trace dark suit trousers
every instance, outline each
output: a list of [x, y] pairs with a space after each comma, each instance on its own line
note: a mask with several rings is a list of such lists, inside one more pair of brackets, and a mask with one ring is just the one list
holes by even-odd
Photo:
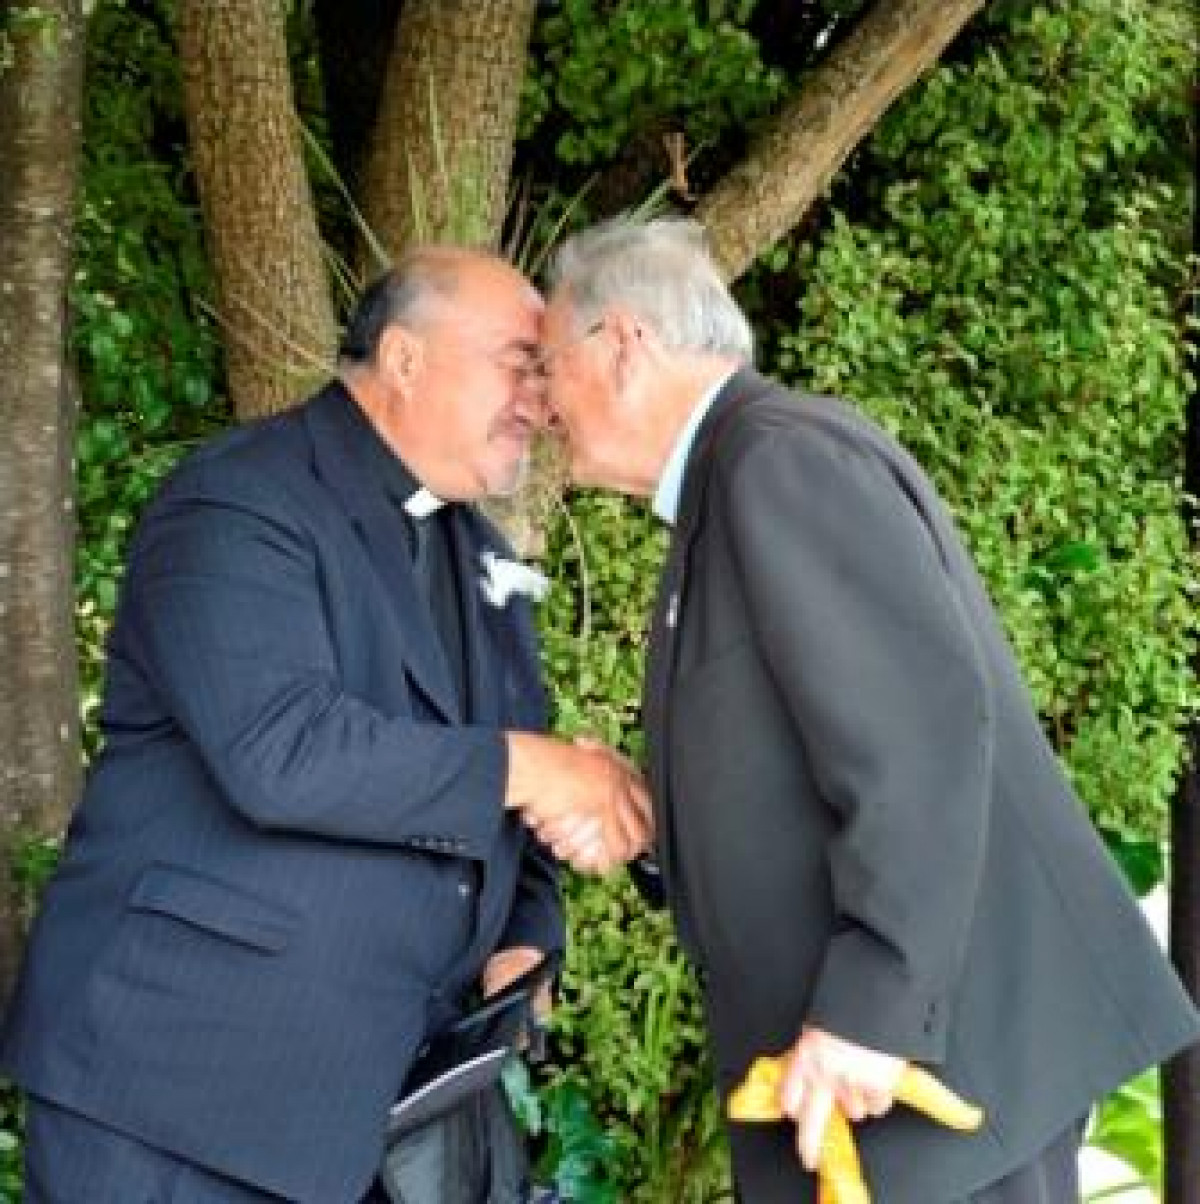
[[[284, 1198], [212, 1173], [43, 1100], [27, 1097], [24, 1204], [285, 1204]], [[387, 1200], [383, 1193], [370, 1195], [363, 1204]]]
[[1033, 1162], [978, 1193], [973, 1194], [962, 1204], [1076, 1204], [1080, 1199], [1078, 1176], [1078, 1161], [1083, 1125], [1075, 1125], [1053, 1143]]

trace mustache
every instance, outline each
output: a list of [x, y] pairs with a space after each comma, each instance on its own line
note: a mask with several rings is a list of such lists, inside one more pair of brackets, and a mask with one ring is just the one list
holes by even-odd
[[493, 419], [488, 431], [492, 436], [518, 433], [530, 437], [535, 436], [545, 425], [544, 420], [512, 408], [501, 412]]

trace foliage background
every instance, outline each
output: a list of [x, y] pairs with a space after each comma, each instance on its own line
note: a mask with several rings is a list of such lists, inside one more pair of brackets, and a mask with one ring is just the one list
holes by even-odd
[[[995, 0], [936, 70], [897, 104], [799, 231], [761, 260], [737, 289], [759, 331], [761, 367], [801, 389], [849, 395], [899, 437], [931, 471], [957, 515], [1001, 610], [1046, 726], [1102, 831], [1143, 889], [1162, 877], [1158, 852], [1190, 707], [1193, 570], [1180, 517], [1180, 439], [1189, 380], [1181, 340], [1190, 204], [1188, 89], [1195, 46], [1187, 0]], [[230, 420], [222, 385], [219, 334], [206, 306], [213, 290], [188, 163], [168, 0], [98, 0], [90, 20], [84, 178], [71, 309], [85, 405], [78, 436], [78, 609], [86, 717], [92, 719], [125, 539], [152, 488], [184, 448]], [[693, 983], [661, 915], [647, 911], [624, 877], [568, 884], [573, 936], [549, 1069], [536, 1092], [516, 1084], [528, 1122], [540, 1132], [543, 1167], [569, 1199], [694, 1202], [720, 1199], [726, 1174]], [[753, 1], [566, 0], [541, 6], [523, 102], [517, 165], [547, 222], [592, 179], [578, 221], [639, 201], [658, 182], [651, 149], [666, 131], [684, 132], [697, 192], [734, 159], [759, 121], [811, 65], [812, 45], [770, 35]], [[576, 494], [551, 528], [546, 565], [557, 585], [544, 611], [545, 656], [561, 732], [591, 731], [640, 756], [637, 722], [645, 623], [665, 536], [642, 510], [607, 496]], [[1153, 1097], [1115, 1100], [1100, 1130], [1153, 1176]], [[312, 34], [301, 4], [292, 18], [298, 98], [311, 127], [323, 137]], [[15, 1197], [14, 1102], [0, 1111], [0, 1197]], [[330, 238], [343, 237], [348, 224], [332, 188], [320, 196]]]

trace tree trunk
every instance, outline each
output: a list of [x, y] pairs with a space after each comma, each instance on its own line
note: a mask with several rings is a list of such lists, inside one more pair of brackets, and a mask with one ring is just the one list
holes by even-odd
[[217, 286], [219, 315], [224, 329], [230, 395], [239, 419], [276, 411], [301, 398], [332, 369], [337, 333], [309, 183], [305, 171], [289, 76], [282, 0], [182, 0], [179, 35], [189, 135]]
[[41, 0], [0, 20], [0, 32], [12, 56], [7, 66], [0, 59], [0, 367], [3, 434], [0, 438], [0, 662], [5, 672], [0, 694], [0, 1011], [10, 989], [20, 954], [28, 902], [13, 875], [13, 859], [28, 841], [59, 835], [78, 791], [80, 768], [77, 671], [73, 619], [73, 450], [75, 399], [66, 357], [66, 297], [80, 153], [80, 116], [85, 26], [81, 0]]
[[484, 247], [496, 247], [502, 224], [528, 42], [536, 0], [406, 0], [399, 22], [365, 181], [364, 209], [368, 225], [393, 260], [413, 241], [439, 240]]
[[851, 153], [896, 98], [936, 61], [946, 46], [972, 16], [983, 7], [984, 0], [879, 0], [825, 63], [813, 71], [798, 94], [774, 118], [741, 162], [701, 202], [695, 215], [706, 226], [716, 256], [728, 278], [737, 279], [757, 256], [779, 240], [797, 223]]

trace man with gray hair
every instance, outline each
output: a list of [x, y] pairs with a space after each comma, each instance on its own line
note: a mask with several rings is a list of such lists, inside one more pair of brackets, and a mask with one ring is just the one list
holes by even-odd
[[[665, 219], [642, 225], [619, 219], [568, 240], [557, 255], [542, 360], [576, 480], [646, 497], [674, 531], [652, 622], [643, 708], [661, 875], [681, 941], [699, 969], [719, 1088], [724, 1098], [758, 1055], [787, 1053], [780, 1102], [793, 1125], [731, 1126], [735, 1181], [745, 1204], [790, 1204], [815, 1198], [814, 1170], [833, 1105], [854, 1121], [868, 1178], [885, 1204], [1065, 1204], [1078, 1198], [1076, 1163], [1082, 1119], [1098, 1096], [1197, 1039], [1199, 1020], [1072, 791], [1043, 733], [998, 620], [953, 523], [921, 467], [875, 425], [835, 398], [793, 395], [751, 369], [751, 331], [708, 255], [696, 223]], [[891, 1106], [898, 1079], [907, 1062], [923, 1064], [987, 1112], [982, 1132], [964, 1137]], [[540, 827], [546, 839], [560, 838], [561, 820]]]

